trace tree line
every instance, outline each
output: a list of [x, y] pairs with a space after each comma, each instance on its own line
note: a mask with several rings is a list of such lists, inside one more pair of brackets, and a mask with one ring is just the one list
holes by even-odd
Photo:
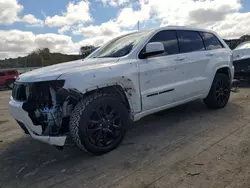
[[51, 53], [49, 49], [48, 48], [38, 49], [33, 51], [29, 54], [27, 56], [15, 58], [10, 58], [2, 60], [0, 60], [0, 69], [3, 68], [15, 68], [34, 67], [38, 67], [47, 66], [55, 64], [82, 59], [89, 55], [92, 51], [96, 49], [96, 47], [92, 46], [84, 46], [80, 48], [80, 51], [79, 55], [70, 55], [59, 53]]

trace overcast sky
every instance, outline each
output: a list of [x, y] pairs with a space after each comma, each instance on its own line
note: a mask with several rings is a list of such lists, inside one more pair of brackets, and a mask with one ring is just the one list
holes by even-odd
[[0, 59], [11, 57], [23, 56], [35, 49], [40, 48], [47, 47], [53, 52], [58, 52], [70, 54], [79, 52], [80, 45], [93, 45], [97, 46], [114, 37], [136, 29], [138, 20], [139, 20], [141, 29], [154, 28], [170, 25], [179, 25], [192, 26], [211, 29], [217, 31], [223, 38], [235, 38], [245, 34], [250, 34], [250, 0], [75, 0], [71, 1], [65, 0], [0, 0]]

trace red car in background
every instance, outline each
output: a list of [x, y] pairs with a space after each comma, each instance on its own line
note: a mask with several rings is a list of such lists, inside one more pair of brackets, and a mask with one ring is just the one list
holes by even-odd
[[19, 75], [17, 71], [15, 70], [0, 70], [0, 86], [8, 87], [8, 88], [12, 89], [13, 87], [13, 85], [16, 79]]

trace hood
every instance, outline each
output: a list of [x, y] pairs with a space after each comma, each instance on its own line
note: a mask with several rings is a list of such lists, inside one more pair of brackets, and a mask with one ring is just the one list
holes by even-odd
[[237, 49], [233, 50], [233, 60], [236, 61], [245, 59], [249, 59], [250, 57], [250, 48], [245, 48], [247, 49]]
[[250, 41], [245, 41], [247, 42], [244, 42], [238, 45], [233, 51], [233, 60], [236, 61], [245, 59], [249, 59], [250, 57]]
[[55, 80], [63, 74], [64, 74], [77, 71], [83, 71], [95, 69], [103, 67], [106, 67], [114, 65], [114, 63], [120, 60], [117, 58], [89, 58], [91, 59], [80, 60], [63, 63], [45, 67], [37, 69], [34, 70], [23, 74], [19, 76], [18, 81], [23, 82], [35, 82], [44, 81]]

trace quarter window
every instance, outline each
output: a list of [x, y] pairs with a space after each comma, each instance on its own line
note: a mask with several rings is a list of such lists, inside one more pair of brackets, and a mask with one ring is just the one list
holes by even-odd
[[202, 37], [204, 41], [205, 46], [207, 50], [210, 50], [223, 48], [223, 47], [218, 38], [214, 35], [210, 33], [205, 32], [201, 32]]
[[164, 46], [165, 50], [165, 55], [170, 55], [179, 53], [178, 43], [176, 35], [176, 31], [174, 31], [168, 30], [170, 31], [161, 31], [156, 34], [152, 38], [149, 42], [162, 42]]
[[179, 42], [180, 50], [181, 53], [186, 53], [190, 52], [199, 51], [205, 50], [205, 48], [201, 37], [199, 33], [195, 31], [184, 31], [178, 30], [177, 33], [178, 38]]

